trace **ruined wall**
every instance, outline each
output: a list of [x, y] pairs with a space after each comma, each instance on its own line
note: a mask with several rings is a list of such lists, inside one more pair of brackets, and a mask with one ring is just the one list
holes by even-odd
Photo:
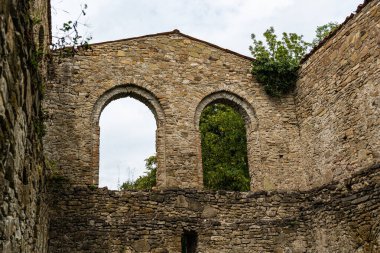
[[[379, 1], [365, 1], [365, 6], [345, 23], [328, 41], [306, 58], [302, 66], [295, 98], [290, 96], [278, 101], [268, 98], [249, 73], [251, 59], [195, 39], [175, 31], [167, 33], [93, 45], [91, 51], [81, 51], [73, 58], [57, 58], [47, 90], [48, 98], [44, 104], [48, 114], [48, 131], [45, 141], [48, 155], [64, 178], [57, 177], [50, 185], [50, 203], [49, 252], [181, 252], [181, 235], [187, 230], [198, 234], [198, 252], [326, 252], [369, 253], [380, 252], [380, 224], [379, 107]], [[111, 191], [83, 185], [98, 184], [99, 117], [103, 108], [111, 101], [124, 96], [131, 96], [145, 103], [153, 112], [157, 121], [157, 151], [159, 167], [158, 176], [159, 189], [152, 192]], [[198, 122], [202, 108], [215, 101], [231, 103], [239, 109], [245, 118], [248, 131], [248, 151], [253, 192], [201, 191], [202, 176]], [[276, 191], [256, 191], [264, 189]]]
[[[14, 1], [5, 0], [0, 2], [0, 252], [8, 253], [19, 252], [47, 252], [47, 208], [45, 203], [44, 184], [45, 171], [43, 162], [42, 141], [43, 128], [42, 124], [40, 100], [44, 83], [43, 63], [43, 56], [46, 52], [49, 39], [49, 1], [42, 0], [28, 1], [24, 0]], [[44, 33], [38, 37], [38, 32]]]
[[380, 252], [380, 167], [374, 167], [355, 175], [352, 179], [339, 183], [332, 183], [308, 192], [262, 192], [250, 193], [228, 192], [205, 192], [193, 190], [168, 190], [153, 192], [120, 192], [103, 189], [91, 189], [85, 186], [67, 187], [58, 183], [52, 187], [52, 207], [49, 252], [181, 252], [181, 236], [184, 231], [195, 231], [198, 235], [198, 252], [275, 252], [279, 253], [290, 252], [339, 252], [343, 253], [366, 252]]
[[296, 107], [304, 153], [301, 166], [309, 173], [308, 180], [313, 187], [330, 181], [349, 177], [353, 173], [371, 165], [380, 163], [380, 25], [380, 1], [374, 1], [366, 1], [364, 8], [359, 10], [358, 14], [349, 18], [342, 27], [302, 64], [296, 92]]
[[240, 109], [246, 120], [247, 130], [249, 167], [251, 176], [251, 189], [301, 189], [307, 186], [304, 174], [299, 166], [299, 138], [293, 97], [289, 96], [279, 100], [270, 99], [250, 74], [251, 59], [174, 31], [171, 32], [118, 41], [96, 44], [88, 51], [81, 51], [73, 58], [59, 59], [48, 87], [45, 107], [49, 117], [47, 124], [48, 133], [45, 138], [45, 146], [48, 157], [57, 164], [60, 172], [77, 184], [98, 184], [99, 136], [98, 120], [102, 109], [112, 100], [120, 97], [131, 96], [145, 103], [152, 111], [156, 118], [157, 128], [158, 188], [173, 187], [171, 186], [202, 188], [203, 180], [200, 141], [198, 126], [199, 117], [204, 107], [215, 101], [227, 102]]

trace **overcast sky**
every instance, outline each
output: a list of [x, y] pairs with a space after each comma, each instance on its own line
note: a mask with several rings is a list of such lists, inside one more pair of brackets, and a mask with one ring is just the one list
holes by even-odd
[[[251, 43], [251, 33], [255, 33], [260, 39], [262, 34], [269, 26], [274, 26], [276, 32], [294, 32], [304, 35], [305, 40], [311, 41], [314, 37], [316, 27], [332, 21], [343, 22], [346, 16], [350, 15], [363, 0], [192, 0], [93, 0], [89, 1], [67, 0], [52, 0], [53, 36], [56, 27], [69, 20], [75, 20], [81, 9], [80, 4], [88, 3], [87, 15], [81, 19], [82, 23], [87, 25], [85, 32], [93, 37], [92, 42], [107, 41], [169, 31], [177, 29], [186, 34], [221, 46], [245, 55], [250, 55], [248, 48]], [[100, 121], [101, 130], [100, 159], [100, 186], [107, 186], [111, 189], [116, 189], [118, 180], [120, 184], [128, 178], [133, 179], [143, 174], [144, 159], [155, 153], [155, 122], [153, 116], [147, 107], [133, 99], [122, 99], [110, 103], [102, 113]]]

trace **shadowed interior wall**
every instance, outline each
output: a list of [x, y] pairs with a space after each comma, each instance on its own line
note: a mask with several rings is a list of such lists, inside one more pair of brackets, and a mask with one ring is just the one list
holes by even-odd
[[48, 1], [42, 0], [28, 1], [24, 0], [14, 1], [7, 0], [0, 3], [0, 252], [6, 253], [23, 252], [47, 252], [48, 215], [46, 202], [45, 173], [42, 145], [43, 123], [40, 103], [46, 76], [44, 56], [48, 50], [47, 46], [50, 42], [49, 11], [50, 6]]

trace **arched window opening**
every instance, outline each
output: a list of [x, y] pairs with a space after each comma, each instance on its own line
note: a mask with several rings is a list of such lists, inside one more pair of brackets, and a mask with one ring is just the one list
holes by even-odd
[[250, 180], [247, 153], [246, 121], [236, 109], [225, 103], [212, 103], [204, 108], [200, 117], [199, 126], [201, 137], [202, 153], [204, 188], [208, 189], [237, 191], [248, 191], [250, 188]]
[[156, 128], [156, 123], [154, 115], [146, 105], [135, 99], [127, 97], [115, 100], [108, 104], [101, 113], [99, 123], [100, 128], [99, 163], [99, 187], [107, 187], [112, 190], [125, 189], [132, 189], [151, 188], [156, 182], [155, 136]]

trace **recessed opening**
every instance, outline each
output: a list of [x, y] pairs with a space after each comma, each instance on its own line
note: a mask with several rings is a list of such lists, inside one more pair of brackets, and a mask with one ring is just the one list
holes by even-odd
[[237, 109], [228, 104], [222, 103], [216, 103], [206, 106], [201, 115], [199, 126], [201, 137], [204, 184], [206, 189], [240, 191], [249, 191], [250, 187], [250, 179], [248, 166], [246, 128], [246, 122]]
[[195, 253], [197, 248], [198, 235], [197, 234], [195, 231], [184, 231], [184, 232], [181, 239], [181, 243], [182, 253]]
[[39, 50], [42, 51], [43, 51], [45, 38], [43, 37], [45, 36], [44, 33], [44, 27], [41, 25], [39, 28], [38, 36]]
[[[153, 114], [147, 106], [141, 102], [132, 98], [128, 97], [115, 100], [108, 104], [101, 113], [99, 122], [100, 130], [99, 161], [99, 187], [107, 187], [112, 190], [118, 190], [125, 182], [131, 190], [133, 185], [139, 178], [144, 177], [148, 174], [147, 168], [146, 159], [150, 158], [149, 163], [150, 168], [155, 169], [155, 156], [153, 160], [150, 157], [156, 154], [155, 145], [156, 122]], [[154, 183], [155, 181], [155, 170], [154, 172]]]
[[25, 167], [23, 168], [22, 181], [24, 185], [27, 185], [29, 181], [28, 176], [28, 171], [27, 167]]

